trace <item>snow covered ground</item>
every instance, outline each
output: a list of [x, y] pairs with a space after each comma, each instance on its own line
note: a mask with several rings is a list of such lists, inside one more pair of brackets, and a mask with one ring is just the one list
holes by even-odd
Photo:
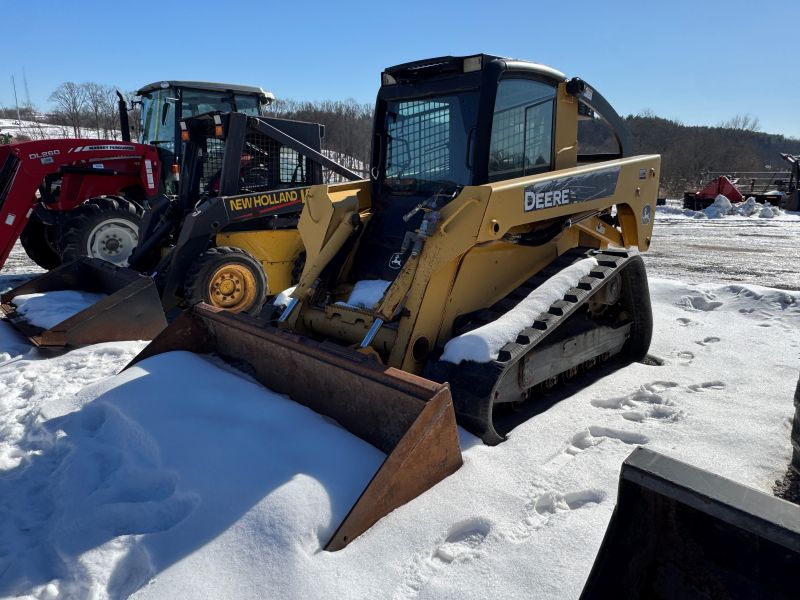
[[50, 329], [81, 311], [88, 308], [108, 295], [74, 290], [57, 290], [50, 292], [17, 295], [13, 299], [13, 303], [17, 308], [17, 312], [25, 317], [28, 322], [43, 329]]
[[[614, 506], [620, 464], [636, 445], [643, 445], [768, 492], [789, 463], [792, 398], [800, 364], [800, 292], [771, 289], [741, 281], [796, 282], [800, 228], [789, 220], [747, 221], [731, 229], [738, 218], [698, 221], [658, 214], [649, 262], [655, 325], [652, 353], [664, 360], [663, 366], [636, 364], [605, 377], [516, 427], [505, 444], [490, 448], [464, 431], [461, 435], [465, 464], [456, 474], [391, 514], [341, 552], [327, 554], [320, 549], [380, 460], [380, 454], [310, 412], [252, 384], [223, 365], [181, 353], [157, 356], [115, 377], [120, 368], [144, 345], [140, 342], [101, 344], [54, 356], [36, 351], [0, 322], [0, 597], [71, 598], [470, 598], [577, 598], [588, 574]], [[719, 262], [689, 270], [699, 252]], [[792, 250], [785, 256], [772, 246], [776, 241]], [[0, 289], [10, 286], [12, 276], [0, 276]]]
[[[0, 133], [9, 133], [14, 139], [23, 136], [32, 140], [39, 140], [53, 138], [68, 138], [75, 137], [75, 133], [72, 127], [24, 120], [18, 121], [14, 119], [0, 119]], [[99, 131], [89, 128], [80, 128], [78, 137], [83, 138], [108, 139], [121, 139], [120, 131]]]
[[800, 290], [800, 213], [785, 213], [779, 217], [764, 219], [757, 217], [729, 216], [719, 219], [695, 219], [676, 209], [677, 214], [671, 214], [658, 207], [651, 249], [643, 255], [649, 274], [692, 282], [745, 282], [789, 290]]

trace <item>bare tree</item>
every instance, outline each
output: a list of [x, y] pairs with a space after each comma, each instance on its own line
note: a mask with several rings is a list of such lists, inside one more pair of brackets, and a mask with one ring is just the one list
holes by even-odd
[[50, 101], [55, 103], [57, 108], [54, 112], [64, 120], [66, 125], [71, 126], [75, 137], [80, 137], [81, 129], [82, 114], [86, 107], [87, 101], [83, 87], [72, 82], [65, 82], [58, 86], [54, 92], [50, 95]]
[[760, 131], [760, 119], [757, 117], [753, 117], [748, 114], [743, 115], [737, 115], [726, 121], [721, 122], [718, 126], [724, 128], [746, 131], [756, 132]]
[[107, 86], [102, 85], [94, 82], [87, 82], [80, 85], [82, 89], [85, 100], [85, 105], [92, 118], [92, 125], [95, 130], [98, 137], [101, 137], [101, 130], [103, 127], [103, 122], [107, 108]]

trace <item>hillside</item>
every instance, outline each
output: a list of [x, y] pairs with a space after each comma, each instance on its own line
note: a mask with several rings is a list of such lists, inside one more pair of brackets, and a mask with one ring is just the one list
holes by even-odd
[[646, 154], [656, 153], [662, 155], [662, 173], [661, 177], [662, 193], [672, 196], [681, 196], [684, 190], [693, 189], [707, 182], [704, 173], [708, 171], [766, 171], [765, 165], [770, 165], [773, 170], [785, 170], [786, 164], [778, 154], [783, 153], [800, 154], [800, 140], [779, 135], [724, 127], [689, 126], [654, 116], [628, 116], [626, 120], [634, 141], [634, 152]]

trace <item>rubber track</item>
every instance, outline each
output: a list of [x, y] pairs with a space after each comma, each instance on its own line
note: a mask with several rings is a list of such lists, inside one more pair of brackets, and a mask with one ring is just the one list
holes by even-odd
[[593, 256], [599, 263], [559, 300], [553, 303], [546, 312], [540, 314], [531, 325], [518, 333], [514, 342], [507, 343], [500, 349], [497, 360], [486, 363], [465, 361], [457, 365], [449, 362], [437, 361], [427, 364], [423, 375], [439, 382], [450, 381], [458, 417], [462, 425], [492, 445], [505, 439], [495, 431], [492, 422], [493, 395], [497, 394], [503, 379], [518, 374], [517, 363], [541, 345], [596, 292], [628, 264], [633, 254], [624, 250], [594, 250], [576, 249], [564, 254], [490, 308], [474, 313], [462, 327], [458, 328], [457, 335], [470, 331], [495, 320], [511, 309], [548, 278], [581, 258]]

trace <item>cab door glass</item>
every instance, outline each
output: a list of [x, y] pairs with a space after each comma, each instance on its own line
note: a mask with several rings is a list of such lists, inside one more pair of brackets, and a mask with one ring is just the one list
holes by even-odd
[[236, 107], [236, 111], [251, 116], [260, 116], [260, 106], [259, 99], [255, 96], [236, 94], [235, 97]]
[[174, 152], [175, 126], [175, 99], [171, 95], [172, 89], [160, 89], [144, 96], [142, 108], [142, 143], [154, 145], [166, 151]]
[[228, 93], [203, 90], [198, 90], [184, 89], [182, 95], [182, 111], [181, 118], [183, 119], [211, 112], [231, 112], [234, 110], [233, 101], [233, 95]]
[[523, 79], [505, 79], [499, 83], [495, 104], [490, 141], [489, 164], [488, 175], [489, 181], [508, 179], [551, 170], [552, 166], [553, 127], [555, 91], [553, 86], [538, 81]]

